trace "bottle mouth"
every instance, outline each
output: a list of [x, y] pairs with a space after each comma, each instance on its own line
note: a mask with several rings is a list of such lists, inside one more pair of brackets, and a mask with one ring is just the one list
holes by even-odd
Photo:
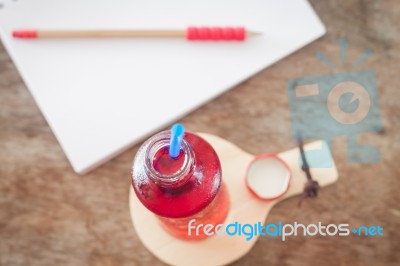
[[165, 149], [169, 149], [170, 142], [171, 136], [170, 131], [163, 131], [150, 138], [146, 149], [145, 158], [145, 169], [149, 177], [156, 183], [162, 186], [166, 187], [179, 186], [187, 182], [190, 176], [190, 172], [193, 170], [194, 164], [194, 153], [191, 146], [188, 142], [183, 139], [180, 151], [183, 157], [181, 164], [176, 171], [165, 173], [160, 171], [156, 168], [154, 163], [157, 158], [156, 157], [159, 152]]

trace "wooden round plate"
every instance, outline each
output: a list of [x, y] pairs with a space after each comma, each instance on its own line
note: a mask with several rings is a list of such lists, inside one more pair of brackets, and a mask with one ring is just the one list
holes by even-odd
[[[246, 240], [246, 236], [213, 236], [201, 241], [186, 241], [175, 238], [163, 230], [155, 216], [141, 204], [131, 186], [130, 191], [130, 211], [133, 224], [138, 236], [149, 251], [162, 261], [171, 265], [189, 265], [198, 266], [211, 265], [225, 265], [242, 257], [253, 247], [259, 236], [255, 236], [250, 240]], [[256, 197], [247, 187], [245, 183], [245, 178], [248, 167], [256, 156], [249, 154], [226, 140], [210, 134], [201, 133], [200, 135], [212, 145], [220, 158], [224, 182], [228, 189], [230, 197], [230, 209], [224, 224], [237, 222], [243, 224], [247, 223], [254, 224], [265, 221], [268, 214], [273, 206], [284, 199], [302, 193], [306, 178], [298, 163], [299, 157], [299, 149], [293, 149], [276, 155], [287, 164], [291, 170], [292, 177], [287, 190], [282, 196], [268, 201]], [[330, 168], [311, 168], [312, 176], [322, 187], [333, 183], [339, 178], [334, 162]], [[304, 146], [304, 150], [316, 150], [321, 149], [323, 142], [317, 141]], [[324, 152], [330, 153], [326, 149]]]

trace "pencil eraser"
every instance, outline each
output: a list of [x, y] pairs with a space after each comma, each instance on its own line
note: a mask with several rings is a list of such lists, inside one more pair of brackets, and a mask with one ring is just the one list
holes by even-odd
[[37, 38], [37, 31], [35, 30], [15, 30], [12, 32], [12, 36], [15, 38]]

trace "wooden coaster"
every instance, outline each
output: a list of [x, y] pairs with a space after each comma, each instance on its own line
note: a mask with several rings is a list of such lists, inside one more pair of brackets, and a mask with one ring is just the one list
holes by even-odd
[[[173, 237], [163, 230], [155, 216], [141, 204], [131, 186], [130, 191], [130, 212], [134, 227], [140, 239], [149, 251], [162, 261], [172, 265], [191, 265], [195, 266], [214, 265], [226, 265], [244, 256], [253, 246], [258, 239], [258, 235], [247, 241], [245, 236], [213, 236], [201, 241], [185, 241]], [[210, 143], [216, 151], [221, 161], [223, 180], [228, 189], [230, 198], [230, 209], [224, 224], [228, 224], [233, 222], [254, 224], [265, 221], [268, 214], [273, 206], [284, 199], [302, 193], [307, 178], [299, 166], [299, 152], [298, 148], [277, 154], [280, 158], [288, 164], [292, 171], [291, 183], [288, 190], [282, 197], [269, 201], [262, 200], [254, 196], [247, 188], [245, 184], [245, 177], [248, 166], [255, 156], [245, 152], [226, 140], [210, 134], [201, 133], [200, 135]], [[311, 168], [312, 177], [323, 187], [333, 183], [339, 178], [334, 162], [332, 168]], [[305, 150], [321, 149], [323, 141], [317, 141], [304, 146]]]

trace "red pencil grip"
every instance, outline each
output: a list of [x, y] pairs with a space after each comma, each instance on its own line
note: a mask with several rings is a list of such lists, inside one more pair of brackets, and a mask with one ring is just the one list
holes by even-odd
[[12, 36], [15, 38], [37, 38], [37, 31], [35, 30], [16, 30], [12, 32]]
[[189, 27], [186, 31], [186, 39], [190, 41], [221, 41], [219, 40], [226, 41], [244, 41], [246, 36], [246, 32], [244, 27], [223, 27], [225, 28], [219, 27]]

